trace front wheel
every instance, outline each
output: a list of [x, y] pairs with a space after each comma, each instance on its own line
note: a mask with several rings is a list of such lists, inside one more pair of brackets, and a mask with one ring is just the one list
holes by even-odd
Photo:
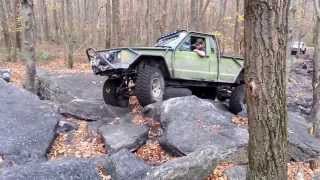
[[123, 107], [128, 107], [128, 98], [127, 98], [119, 93], [118, 90], [120, 88], [121, 84], [122, 81], [119, 79], [109, 79], [105, 81], [103, 88], [103, 98], [105, 103], [109, 105]]
[[235, 88], [232, 92], [232, 94], [229, 101], [229, 109], [232, 113], [236, 114], [240, 113], [243, 109], [243, 107], [245, 99], [245, 89], [244, 85], [240, 85], [236, 87]]
[[165, 84], [162, 72], [157, 68], [152, 66], [146, 65], [145, 65], [140, 68], [139, 68], [137, 77], [135, 85], [135, 94], [138, 98], [141, 105], [145, 106], [152, 103], [158, 102], [163, 100], [164, 93], [165, 89]]

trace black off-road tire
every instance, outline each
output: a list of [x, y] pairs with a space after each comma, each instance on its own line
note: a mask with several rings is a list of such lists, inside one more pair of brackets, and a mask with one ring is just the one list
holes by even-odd
[[229, 101], [229, 109], [232, 113], [236, 114], [240, 113], [243, 109], [243, 107], [245, 99], [245, 89], [244, 85], [240, 85], [236, 87], [235, 88], [233, 91]]
[[[140, 104], [144, 106], [157, 102], [162, 101], [164, 96], [165, 88], [165, 84], [163, 75], [160, 69], [157, 68], [149, 65], [144, 65], [139, 68], [135, 84], [135, 94], [139, 100]], [[152, 90], [153, 85], [152, 85], [155, 80], [159, 80], [160, 89], [159, 93], [160, 92], [158, 97], [154, 96], [153, 89]]]
[[109, 105], [123, 107], [128, 107], [128, 99], [121, 95], [117, 93], [117, 89], [121, 84], [121, 80], [119, 79], [109, 79], [107, 80], [106, 80], [103, 86], [103, 98], [105, 103]]

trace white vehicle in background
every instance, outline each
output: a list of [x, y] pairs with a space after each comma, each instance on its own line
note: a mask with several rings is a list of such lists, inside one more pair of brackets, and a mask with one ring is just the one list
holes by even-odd
[[304, 42], [300, 42], [296, 41], [292, 43], [291, 48], [291, 55], [296, 55], [300, 53], [301, 54], [306, 54], [306, 47]]

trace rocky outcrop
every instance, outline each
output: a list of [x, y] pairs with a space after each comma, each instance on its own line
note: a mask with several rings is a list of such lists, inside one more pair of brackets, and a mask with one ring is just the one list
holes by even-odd
[[234, 153], [234, 149], [222, 149], [212, 146], [210, 147], [205, 147], [194, 152], [184, 157], [178, 158], [165, 163], [155, 168], [147, 174], [145, 180], [163, 179], [170, 180], [174, 180], [183, 179], [187, 180], [200, 179], [204, 179], [208, 176], [221, 160], [226, 159], [230, 154]]
[[46, 159], [47, 150], [55, 136], [55, 128], [58, 122], [62, 117], [53, 110], [52, 106], [42, 101], [40, 101], [38, 97], [24, 90], [16, 88], [16, 87], [9, 84], [0, 79], [0, 103], [1, 101], [0, 110], [0, 154], [8, 166], [16, 164], [23, 164], [35, 161], [38, 162]]
[[112, 155], [111, 155], [106, 164], [106, 168], [108, 172], [113, 180], [128, 180], [133, 179], [131, 180], [138, 179], [142, 179], [147, 173], [151, 168], [149, 165], [145, 164], [145, 162], [139, 159], [133, 154], [127, 150], [124, 149], [120, 151]]
[[104, 167], [106, 161], [105, 159], [101, 159], [98, 161], [94, 159], [86, 159], [88, 160], [80, 159], [61, 159], [63, 160], [50, 161], [42, 163], [34, 163], [24, 166], [18, 166], [6, 169], [1, 170], [0, 180], [18, 180], [41, 179], [59, 180], [64, 179], [81, 179], [100, 180], [101, 178], [99, 174], [99, 167]]
[[103, 125], [99, 128], [99, 132], [103, 137], [105, 143], [107, 147], [109, 153], [113, 153], [118, 151], [124, 148], [133, 151], [140, 147], [142, 145], [146, 143], [148, 136], [148, 128], [144, 126], [139, 126], [132, 123], [131, 116], [127, 116], [117, 121], [112, 124]]
[[46, 72], [42, 70], [38, 70], [37, 74], [38, 88], [38, 94], [42, 100], [43, 99], [50, 100], [60, 104], [67, 103], [75, 99], [84, 99], [93, 101], [96, 100], [102, 100], [102, 87], [105, 79], [104, 77], [96, 76], [91, 73], [65, 73], [55, 74]]
[[106, 122], [110, 122], [116, 118], [118, 118], [128, 113], [128, 108], [121, 108], [110, 106], [105, 104], [102, 97], [102, 87], [106, 77], [96, 76], [91, 73], [66, 73], [54, 74], [39, 70], [37, 77], [38, 81], [37, 85], [38, 94], [41, 99], [50, 100], [54, 102], [59, 105], [59, 112], [62, 114], [75, 117], [79, 119], [88, 120], [92, 121], [101, 120]]
[[224, 172], [224, 174], [227, 178], [229, 180], [246, 180], [247, 170], [247, 166], [236, 166], [232, 167], [228, 169]]
[[[191, 95], [190, 97], [186, 97], [171, 99], [164, 102], [151, 105], [145, 108], [144, 112], [148, 115], [161, 122], [163, 130], [163, 135], [160, 140], [161, 145], [174, 154], [178, 156], [186, 155], [204, 147], [210, 145], [224, 149], [236, 148], [238, 151], [232, 158], [233, 161], [240, 162], [246, 162], [246, 151], [248, 139], [248, 134], [247, 127], [240, 127], [237, 125], [233, 124], [231, 120], [233, 115], [226, 111], [221, 104], [212, 103], [208, 101], [200, 99]], [[298, 113], [294, 112], [289, 112], [289, 159], [300, 161], [316, 157], [320, 155], [320, 145], [317, 139], [308, 134], [308, 130], [309, 126], [305, 118]]]
[[81, 99], [75, 99], [71, 101], [60, 106], [59, 111], [62, 114], [69, 116], [72, 116], [81, 119], [93, 121], [97, 121], [101, 120], [105, 122], [110, 122], [116, 118], [118, 118], [124, 115], [129, 113], [129, 109], [110, 106], [105, 104], [103, 101], [93, 101]]
[[204, 147], [211, 145], [221, 149], [240, 148], [247, 145], [248, 137], [247, 129], [239, 127], [231, 122], [232, 114], [220, 107], [213, 104], [208, 101], [200, 99], [194, 96], [189, 96], [187, 97], [177, 98], [168, 100], [162, 103], [161, 108], [154, 108], [161, 111], [153, 114], [158, 114], [159, 119], [164, 130], [164, 133], [160, 141], [161, 145], [174, 154], [179, 156], [186, 155]]

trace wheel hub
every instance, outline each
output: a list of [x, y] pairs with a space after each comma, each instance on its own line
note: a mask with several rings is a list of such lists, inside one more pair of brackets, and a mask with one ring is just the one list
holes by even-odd
[[161, 82], [159, 78], [156, 78], [152, 80], [152, 84], [150, 85], [152, 85], [151, 89], [153, 97], [158, 98], [160, 98], [162, 93], [161, 84]]

